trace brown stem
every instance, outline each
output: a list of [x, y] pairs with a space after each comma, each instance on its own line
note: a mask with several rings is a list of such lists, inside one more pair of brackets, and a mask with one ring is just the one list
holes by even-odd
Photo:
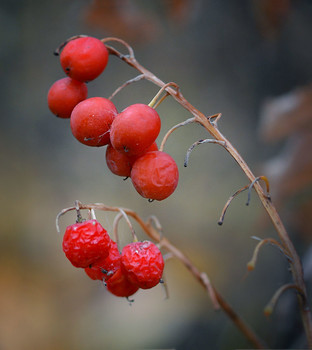
[[[133, 218], [141, 227], [144, 232], [154, 241], [159, 243], [161, 247], [165, 249], [182, 262], [184, 265], [197, 280], [207, 291], [211, 299], [215, 309], [222, 308], [223, 310], [233, 322], [236, 326], [244, 335], [256, 348], [261, 349], [266, 348], [265, 344], [245, 322], [242, 318], [240, 318], [232, 308], [212, 285], [208, 277], [205, 273], [199, 271], [189, 258], [176, 247], [155, 228], [152, 225], [153, 220], [149, 219], [146, 223], [135, 211], [125, 208], [113, 207], [107, 206], [101, 203], [90, 204], [84, 205], [79, 202], [79, 209], [110, 211], [119, 213], [118, 219], [121, 217], [122, 213]], [[57, 227], [59, 232], [58, 222], [61, 216], [70, 211], [77, 209], [77, 203], [76, 206], [63, 209], [57, 216]], [[160, 226], [158, 222], [156, 226]]]
[[[290, 264], [294, 282], [302, 292], [303, 296], [298, 295], [300, 310], [303, 323], [309, 346], [312, 350], [312, 321], [311, 312], [306, 302], [307, 298], [307, 294], [301, 262], [296, 250], [285, 228], [275, 207], [267, 196], [258, 182], [256, 181], [253, 186], [262, 204], [267, 212], [272, 222], [285, 249], [290, 253], [291, 259]], [[224, 147], [237, 163], [250, 181], [252, 183], [257, 179], [240, 154], [224, 135], [218, 129], [217, 125], [191, 104], [184, 98], [180, 90], [176, 91], [170, 87], [164, 88], [177, 102], [194, 116], [196, 121], [200, 123], [215, 139], [224, 143]], [[110, 54], [115, 55], [145, 76], [145, 79], [162, 88], [166, 84], [151, 72], [144, 67], [135, 59], [134, 55], [125, 56], [120, 53], [114, 48], [108, 47]]]
[[271, 315], [276, 304], [281, 295], [287, 290], [290, 289], [295, 289], [299, 295], [301, 295], [304, 299], [304, 295], [302, 294], [302, 290], [297, 285], [293, 284], [288, 284], [281, 286], [275, 293], [268, 304], [266, 306], [264, 309], [264, 314], [267, 316]]
[[250, 271], [254, 269], [256, 264], [259, 252], [262, 247], [266, 244], [270, 244], [277, 247], [286, 257], [286, 258], [290, 260], [290, 258], [288, 254], [288, 252], [286, 252], [284, 247], [278, 242], [274, 239], [270, 238], [266, 238], [266, 239], [259, 240], [261, 241], [255, 247], [253, 255], [251, 259], [247, 264], [247, 269]]

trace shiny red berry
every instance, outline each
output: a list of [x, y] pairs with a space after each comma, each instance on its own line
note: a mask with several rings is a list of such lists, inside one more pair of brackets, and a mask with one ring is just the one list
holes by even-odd
[[99, 39], [91, 37], [82, 37], [70, 41], [66, 44], [61, 53], [60, 58], [61, 65], [65, 73], [72, 78], [84, 82], [93, 80], [99, 76], [102, 73], [106, 66], [108, 61], [108, 52], [106, 47]]
[[125, 246], [122, 251], [121, 258], [122, 268], [129, 281], [134, 284], [143, 289], [148, 289], [153, 287], [157, 285], [160, 281], [163, 273], [164, 267], [164, 261], [161, 253], [158, 247], [153, 243], [149, 241], [144, 241], [142, 242], [134, 242], [129, 244]]
[[83, 222], [74, 224], [67, 227], [63, 239], [63, 250], [66, 256], [75, 267], [85, 268], [92, 264], [96, 263], [98, 260], [106, 258], [109, 254], [110, 244], [111, 246], [111, 240], [107, 232], [97, 220], [88, 220]]
[[106, 281], [120, 268], [121, 264], [121, 255], [118, 249], [116, 242], [112, 241], [111, 242], [108, 256], [99, 260], [90, 266], [84, 269], [85, 271], [90, 278], [94, 280], [101, 280]]
[[134, 186], [138, 193], [145, 198], [153, 200], [163, 200], [172, 194], [178, 185], [179, 173], [176, 163], [170, 155], [164, 152], [158, 151], [149, 152], [137, 159], [132, 168], [131, 173], [131, 179]]
[[108, 144], [110, 139], [110, 128], [113, 121], [118, 112], [114, 104], [108, 99], [100, 97], [93, 97], [85, 100], [76, 105], [72, 112], [70, 120], [70, 124], [72, 132], [76, 139], [82, 143], [89, 146], [103, 146]]
[[117, 115], [112, 124], [110, 134], [111, 145], [117, 150], [132, 156], [135, 155], [142, 154], [147, 148], [151, 146], [156, 139], [160, 131], [161, 125], [161, 121], [157, 112], [152, 108], [144, 104], [135, 104], [124, 109], [121, 113]]
[[[106, 152], [106, 163], [108, 167], [111, 171], [114, 174], [119, 176], [130, 177], [132, 167], [134, 163], [141, 155], [131, 156], [130, 156], [125, 153], [115, 150], [111, 144], [110, 143], [107, 147]], [[158, 148], [156, 142], [154, 142], [143, 154], [147, 153], [146, 152], [158, 150]]]
[[80, 102], [86, 99], [88, 94], [88, 90], [86, 84], [82, 82], [67, 77], [58, 80], [51, 86], [48, 92], [47, 98], [49, 107], [52, 113], [61, 118], [70, 118], [71, 113], [74, 107]]
[[119, 268], [106, 283], [107, 287], [107, 290], [116, 296], [121, 297], [128, 297], [136, 293], [139, 288], [139, 287], [133, 284], [129, 281], [124, 273], [121, 268]]

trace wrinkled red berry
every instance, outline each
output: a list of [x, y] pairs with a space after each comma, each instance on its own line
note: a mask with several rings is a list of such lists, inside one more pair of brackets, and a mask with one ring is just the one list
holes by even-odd
[[81, 223], [76, 223], [67, 227], [63, 239], [63, 250], [66, 256], [75, 267], [85, 268], [101, 259], [107, 258], [111, 244], [111, 240], [107, 232], [97, 220], [88, 220]]
[[99, 260], [93, 264], [89, 267], [85, 268], [85, 271], [90, 278], [94, 280], [102, 280], [106, 281], [120, 268], [121, 264], [121, 256], [117, 246], [117, 242], [111, 241], [111, 243], [109, 251], [109, 255], [105, 258]]
[[124, 109], [121, 113], [117, 115], [112, 124], [110, 134], [110, 140], [113, 147], [117, 150], [132, 156], [135, 155], [142, 154], [147, 148], [151, 146], [156, 139], [160, 131], [161, 125], [161, 120], [156, 110], [144, 104], [135, 104]]
[[50, 88], [47, 97], [48, 101], [48, 105], [52, 113], [61, 118], [70, 118], [71, 113], [74, 107], [80, 102], [86, 99], [88, 94], [88, 90], [86, 84], [82, 82], [67, 77], [57, 80]]
[[145, 198], [153, 200], [163, 200], [172, 194], [178, 185], [179, 173], [176, 163], [170, 155], [164, 152], [158, 151], [152, 151], [154, 152], [149, 152], [137, 159], [133, 165], [131, 172], [131, 179], [134, 186], [138, 193]]
[[66, 44], [61, 53], [60, 58], [61, 65], [65, 73], [72, 78], [84, 82], [93, 80], [100, 75], [107, 65], [108, 59], [108, 52], [106, 47], [99, 39], [91, 37], [82, 37], [70, 41]]
[[126, 277], [121, 268], [119, 268], [112, 276], [107, 282], [107, 290], [116, 296], [121, 297], [128, 297], [134, 294], [139, 288], [139, 287], [131, 283]]
[[164, 261], [161, 253], [158, 247], [153, 243], [149, 241], [144, 241], [142, 242], [134, 242], [129, 244], [124, 247], [122, 251], [121, 258], [122, 268], [129, 281], [134, 284], [143, 289], [148, 289], [153, 287], [159, 283], [161, 279], [163, 273], [164, 265]]
[[[134, 163], [137, 159], [145, 153], [145, 151], [142, 155], [130, 156], [129, 156], [125, 153], [115, 150], [111, 144], [110, 143], [107, 147], [106, 152], [106, 163], [108, 167], [111, 171], [114, 174], [119, 176], [130, 177], [132, 167]], [[146, 151], [146, 152], [158, 150], [158, 148], [156, 142], [154, 142]]]
[[105, 98], [99, 97], [93, 97], [85, 100], [76, 105], [72, 112], [70, 119], [70, 124], [72, 132], [76, 139], [82, 143], [89, 146], [103, 146], [108, 144], [110, 139], [110, 128], [113, 121], [118, 112], [113, 102]]

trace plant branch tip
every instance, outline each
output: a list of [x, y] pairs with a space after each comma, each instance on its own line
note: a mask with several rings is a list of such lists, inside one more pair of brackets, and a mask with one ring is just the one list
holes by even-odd
[[271, 200], [271, 198], [269, 192], [270, 187], [269, 182], [267, 178], [267, 177], [262, 175], [262, 176], [257, 177], [253, 180], [249, 186], [248, 191], [248, 196], [246, 204], [246, 206], [249, 206], [251, 199], [251, 191], [256, 182], [260, 181], [258, 180], [263, 180], [265, 182], [266, 186], [266, 192], [267, 192], [265, 196], [270, 202]]
[[[122, 59], [125, 58], [132, 60], [134, 60], [134, 52], [132, 47], [125, 41], [119, 38], [115, 37], [108, 37], [101, 39], [101, 40], [105, 45], [111, 54], [117, 55], [118, 57]], [[126, 55], [121, 53], [112, 47], [106, 44], [108, 41], [117, 42], [125, 46], [128, 51], [128, 54]]]
[[248, 189], [248, 185], [240, 189], [235, 192], [227, 201], [222, 211], [220, 218], [218, 222], [219, 225], [222, 225], [224, 221], [225, 215], [229, 206], [234, 198], [239, 194], [244, 191]]
[[[164, 84], [153, 98], [148, 105], [150, 107], [156, 109], [160, 104], [170, 93], [167, 91], [166, 90], [168, 87], [173, 86], [176, 88], [176, 94], [180, 93], [179, 92], [179, 87], [176, 83], [172, 82], [170, 82], [165, 84]], [[161, 94], [162, 94], [165, 90], [166, 92], [166, 94], [160, 99]], [[159, 103], [157, 102], [159, 99]]]
[[255, 268], [255, 264], [253, 262], [249, 262], [248, 264], [247, 262], [247, 270], [249, 271], [253, 271]]
[[267, 317], [272, 316], [270, 315], [274, 312], [273, 311], [272, 307], [265, 307], [263, 311], [265, 316]]
[[201, 144], [210, 143], [218, 144], [224, 147], [225, 147], [226, 144], [225, 141], [218, 140], [214, 139], [201, 139], [192, 144], [187, 151], [184, 162], [184, 167], [187, 167], [189, 162], [189, 158], [191, 153], [196, 146]]
[[[163, 138], [159, 148], [160, 151], [163, 151], [165, 144], [167, 141], [169, 137], [173, 132], [174, 131], [179, 128], [187, 125], [191, 123], [195, 122], [195, 118], [193, 117], [188, 119], [187, 119], [184, 121], [175, 125], [168, 130]], [[185, 163], [184, 166], [186, 166]]]
[[111, 100], [123, 89], [129, 85], [135, 82], [137, 82], [143, 80], [145, 77], [144, 73], [139, 75], [127, 81], [116, 89], [109, 97], [108, 99]]

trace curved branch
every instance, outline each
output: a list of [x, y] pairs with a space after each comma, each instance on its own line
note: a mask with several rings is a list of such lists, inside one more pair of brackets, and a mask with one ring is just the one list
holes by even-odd
[[291, 259], [289, 256], [287, 251], [285, 251], [285, 248], [278, 242], [274, 239], [270, 238], [266, 238], [266, 239], [259, 240], [261, 241], [256, 245], [253, 255], [251, 259], [247, 264], [247, 268], [249, 272], [250, 271], [254, 270], [257, 260], [260, 249], [266, 244], [270, 244], [277, 247], [286, 257], [289, 261]]
[[141, 80], [145, 79], [144, 73], [139, 75], [127, 81], [119, 87], [112, 93], [108, 99], [110, 100], [119, 93], [122, 89], [131, 84], [135, 82], [137, 82]]
[[[226, 144], [225, 141], [218, 140], [212, 139], [203, 139], [205, 140], [200, 140], [192, 144], [187, 151], [185, 158], [184, 165], [184, 167], [187, 167], [188, 165], [190, 155], [193, 150], [196, 146], [200, 144], [211, 143], [218, 144], [226, 148]], [[191, 118], [195, 120], [196, 122], [195, 118]]]
[[191, 123], [195, 122], [195, 118], [190, 118], [186, 120], [185, 121], [173, 126], [173, 127], [169, 129], [163, 138], [163, 139], [159, 148], [160, 151], [163, 151], [164, 146], [167, 140], [172, 133], [174, 131], [180, 127], [184, 126]]
[[[97, 210], [117, 212], [121, 215], [120, 209], [128, 216], [132, 217], [139, 225], [149, 238], [156, 242], [161, 243], [161, 246], [182, 262], [184, 265], [196, 279], [206, 290], [215, 308], [220, 307], [230, 318], [236, 326], [255, 347], [261, 349], [265, 348], [265, 344], [255, 333], [236, 313], [231, 307], [212, 285], [208, 277], [205, 273], [199, 271], [189, 258], [176, 247], [166, 238], [162, 236], [152, 224], [155, 222], [151, 219], [146, 222], [135, 212], [129, 209], [116, 207], [111, 207], [101, 203], [90, 204], [84, 205], [80, 203], [79, 208], [88, 210], [92, 209]], [[70, 207], [62, 210], [58, 215], [58, 217], [72, 210], [77, 209], [74, 207]]]
[[225, 215], [228, 208], [232, 201], [237, 195], [246, 190], [249, 188], [249, 185], [247, 185], [243, 187], [235, 192], [227, 201], [222, 211], [220, 218], [218, 222], [219, 225], [221, 225], [223, 224]]
[[280, 297], [286, 290], [291, 289], [295, 289], [302, 298], [304, 298], [304, 302], [306, 303], [304, 292], [298, 285], [292, 284], [287, 284], [282, 286], [275, 292], [275, 293], [269, 302], [264, 309], [264, 314], [267, 316], [271, 315], [274, 309], [276, 304]]

